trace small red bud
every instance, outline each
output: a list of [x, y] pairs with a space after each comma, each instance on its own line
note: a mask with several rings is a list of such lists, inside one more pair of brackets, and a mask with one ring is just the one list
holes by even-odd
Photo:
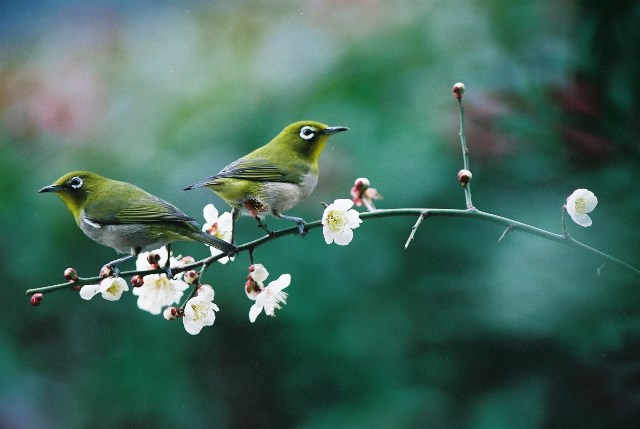
[[133, 275], [130, 280], [131, 286], [135, 288], [140, 287], [144, 284], [143, 276], [139, 275]]
[[463, 83], [459, 82], [455, 84], [454, 84], [452, 89], [455, 97], [456, 99], [461, 100], [463, 94], [465, 90], [465, 86]]
[[462, 169], [458, 172], [457, 177], [458, 181], [464, 186], [464, 185], [468, 184], [472, 177], [472, 173], [468, 170], [464, 169]]
[[64, 277], [69, 281], [74, 282], [78, 280], [78, 276], [77, 271], [73, 268], [67, 268], [64, 272]]
[[71, 290], [78, 292], [81, 290], [82, 286], [83, 285], [81, 285], [76, 284], [71, 286]]
[[150, 265], [157, 265], [160, 260], [160, 255], [154, 253], [150, 253], [147, 257], [147, 260]]
[[31, 305], [35, 307], [35, 306], [39, 306], [42, 303], [43, 299], [43, 294], [41, 293], [36, 293], [31, 296], [30, 301]]
[[104, 265], [101, 269], [99, 275], [102, 279], [109, 277], [113, 275], [113, 271], [111, 266], [109, 265]]

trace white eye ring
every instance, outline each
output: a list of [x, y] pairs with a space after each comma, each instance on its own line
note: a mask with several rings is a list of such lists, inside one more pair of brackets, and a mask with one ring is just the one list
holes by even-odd
[[70, 186], [74, 189], [78, 189], [83, 186], [83, 181], [81, 177], [75, 176], [69, 181]]
[[306, 140], [310, 140], [314, 137], [317, 130], [313, 127], [309, 126], [305, 126], [301, 128], [300, 133], [300, 137]]

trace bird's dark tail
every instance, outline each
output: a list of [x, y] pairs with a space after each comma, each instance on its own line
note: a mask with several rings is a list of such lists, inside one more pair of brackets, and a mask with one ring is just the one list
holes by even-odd
[[205, 232], [201, 231], [194, 231], [192, 237], [193, 239], [201, 242], [216, 248], [224, 252], [228, 255], [234, 255], [238, 253], [238, 248], [234, 245], [211, 235]]

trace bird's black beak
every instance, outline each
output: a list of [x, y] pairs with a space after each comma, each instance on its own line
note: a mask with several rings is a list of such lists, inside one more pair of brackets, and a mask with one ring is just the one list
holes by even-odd
[[53, 192], [58, 192], [62, 190], [63, 188], [62, 186], [53, 184], [44, 187], [39, 190], [38, 193]]
[[348, 127], [340, 126], [336, 126], [334, 127], [329, 127], [322, 131], [322, 134], [329, 135], [331, 135], [339, 132], [348, 131], [349, 129]]

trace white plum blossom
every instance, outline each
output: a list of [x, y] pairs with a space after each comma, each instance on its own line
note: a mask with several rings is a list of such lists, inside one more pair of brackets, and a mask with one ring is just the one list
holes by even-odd
[[353, 229], [357, 228], [362, 221], [359, 217], [359, 213], [352, 208], [354, 201], [347, 199], [337, 199], [325, 209], [322, 219], [323, 233], [325, 240], [327, 244], [334, 242], [339, 245], [347, 245], [353, 240]]
[[275, 310], [281, 308], [281, 304], [286, 304], [287, 293], [282, 290], [290, 285], [291, 279], [290, 274], [282, 274], [277, 280], [270, 282], [268, 286], [264, 287], [255, 299], [255, 302], [250, 309], [249, 314], [249, 318], [252, 323], [256, 320], [257, 316], [264, 310], [265, 314], [271, 316], [275, 316]]
[[566, 207], [567, 212], [575, 223], [581, 226], [586, 227], [592, 225], [592, 220], [587, 214], [594, 210], [598, 202], [596, 196], [590, 191], [586, 189], [577, 189], [567, 198]]
[[[215, 237], [230, 243], [232, 239], [233, 220], [230, 212], [224, 212], [221, 216], [213, 204], [209, 204], [204, 207], [203, 212], [205, 223], [202, 228], [202, 231], [206, 232]], [[224, 252], [210, 245], [211, 256], [216, 256], [222, 254]], [[233, 259], [226, 256], [218, 260], [220, 263], [224, 264]]]
[[81, 298], [88, 300], [100, 293], [105, 300], [114, 301], [119, 300], [123, 292], [129, 290], [128, 284], [123, 278], [117, 277], [109, 277], [102, 280], [99, 284], [91, 285], [86, 285], [81, 288], [80, 293]]
[[185, 329], [189, 334], [194, 335], [198, 334], [204, 326], [210, 326], [214, 323], [216, 315], [215, 312], [219, 310], [218, 306], [213, 303], [214, 296], [214, 292], [211, 286], [207, 285], [201, 285], [198, 289], [197, 295], [189, 300], [186, 304], [184, 310], [183, 322]]
[[[144, 276], [142, 286], [133, 289], [133, 294], [138, 296], [137, 304], [140, 309], [155, 315], [161, 314], [163, 307], [179, 303], [184, 291], [190, 286], [182, 280], [183, 273], [178, 274], [174, 279], [169, 279], [165, 273], [159, 274], [149, 274]], [[167, 258], [167, 252], [165, 247], [149, 252], [143, 252], [138, 255], [136, 266], [138, 270], [154, 269], [164, 265]], [[160, 259], [156, 265], [149, 262], [149, 254], [156, 254], [160, 256]], [[170, 262], [172, 267], [178, 267], [183, 264], [171, 255]]]

